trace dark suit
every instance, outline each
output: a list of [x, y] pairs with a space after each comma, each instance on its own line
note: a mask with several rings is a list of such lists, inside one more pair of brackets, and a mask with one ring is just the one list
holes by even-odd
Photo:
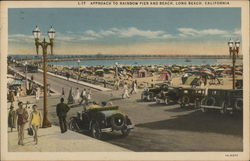
[[67, 131], [67, 124], [66, 119], [67, 113], [70, 109], [67, 104], [63, 103], [58, 103], [60, 104], [57, 104], [56, 110], [58, 118], [59, 118], [59, 122], [61, 131], [61, 133], [63, 133]]

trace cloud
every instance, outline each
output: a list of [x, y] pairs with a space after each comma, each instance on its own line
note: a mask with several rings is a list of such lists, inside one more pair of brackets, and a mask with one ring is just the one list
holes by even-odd
[[217, 29], [209, 29], [199, 30], [191, 28], [179, 28], [177, 29], [180, 33], [179, 34], [180, 37], [189, 37], [187, 36], [198, 37], [212, 35], [224, 35], [228, 34], [228, 31]]
[[98, 33], [92, 30], [88, 30], [84, 32], [86, 33], [84, 34], [95, 37], [100, 38], [103, 36]]
[[131, 27], [127, 28], [113, 28], [106, 30], [102, 30], [98, 32], [97, 31], [89, 30], [85, 31], [84, 33], [90, 36], [92, 36], [98, 38], [102, 38], [108, 36], [116, 36], [120, 38], [128, 38], [135, 37], [137, 36], [146, 38], [151, 39], [168, 38], [172, 38], [173, 36], [169, 34], [168, 34], [164, 31], [156, 30], [158, 31], [148, 30], [142, 30], [135, 27]]
[[33, 41], [34, 43], [34, 39], [33, 35], [19, 34], [12, 34], [14, 35], [9, 35], [8, 39], [9, 39], [10, 42], [32, 42]]
[[139, 36], [149, 38], [151, 39], [156, 38], [160, 38], [164, 33], [164, 31], [158, 31], [144, 30], [140, 30], [134, 27], [131, 27], [127, 29], [122, 29], [118, 30], [118, 33], [120, 37], [130, 37]]
[[239, 35], [241, 35], [241, 29], [235, 29], [234, 32], [234, 34]]
[[[61, 42], [65, 42], [80, 43], [84, 41], [91, 41], [103, 39], [109, 41], [109, 37], [122, 39], [138, 38], [140, 37], [146, 39], [144, 40], [158, 41], [170, 39], [174, 39], [177, 41], [182, 38], [183, 39], [197, 38], [198, 39], [205, 38], [209, 36], [209, 38], [228, 38], [230, 37], [235, 38], [239, 38], [241, 35], [241, 30], [237, 28], [231, 31], [227, 30], [224, 30], [213, 28], [204, 29], [200, 30], [192, 28], [187, 28], [183, 27], [181, 28], [177, 28], [178, 33], [174, 34], [170, 34], [166, 31], [160, 30], [148, 30], [150, 29], [145, 30], [134, 27], [122, 28], [117, 28], [113, 27], [105, 30], [101, 30], [97, 31], [93, 30], [89, 30], [82, 32], [78, 32], [66, 31], [65, 33], [57, 32], [56, 35], [56, 41]], [[9, 42], [22, 43], [30, 43], [34, 42], [33, 36], [30, 34], [24, 35], [26, 34], [16, 34], [12, 35], [9, 35]]]

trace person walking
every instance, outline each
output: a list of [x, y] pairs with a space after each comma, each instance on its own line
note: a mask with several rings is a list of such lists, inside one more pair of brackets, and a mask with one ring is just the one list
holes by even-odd
[[86, 101], [87, 99], [86, 104], [88, 105], [91, 99], [91, 95], [92, 95], [90, 88], [87, 93], [87, 97]]
[[68, 100], [68, 104], [73, 104], [74, 102], [74, 100], [72, 92], [72, 86], [69, 92]]
[[61, 97], [64, 98], [65, 96], [65, 92], [63, 87], [62, 89], [62, 93]]
[[67, 113], [70, 109], [68, 105], [64, 103], [64, 98], [61, 98], [60, 101], [59, 105], [58, 103], [56, 107], [56, 112], [59, 119], [60, 129], [61, 129], [61, 133], [65, 133], [67, 130], [67, 126], [66, 119]]
[[134, 93], [132, 92], [137, 93], [137, 81], [136, 80], [132, 82], [132, 89], [130, 93], [131, 94], [132, 94]]
[[35, 95], [36, 99], [36, 102], [38, 102], [40, 98], [40, 89], [41, 88], [37, 87]]
[[128, 87], [127, 82], [125, 82], [123, 87], [123, 91], [122, 98], [129, 98], [130, 97], [128, 93]]
[[13, 128], [16, 128], [16, 112], [15, 112], [13, 104], [11, 104], [10, 109], [8, 115], [8, 127], [11, 128], [11, 133], [13, 130]]
[[24, 107], [23, 109], [23, 104], [24, 103], [20, 102], [18, 104], [18, 109], [16, 110], [17, 122], [18, 138], [18, 145], [24, 145], [23, 141], [24, 139], [24, 127], [28, 120], [28, 113], [25, 109]]
[[12, 91], [10, 91], [10, 101], [12, 104], [15, 100], [14, 92]]
[[79, 103], [80, 95], [79, 87], [78, 89], [77, 87], [74, 95], [75, 98], [74, 99], [76, 103]]
[[47, 87], [48, 96], [51, 96], [50, 89], [50, 87], [51, 89], [50, 84], [48, 84]]
[[20, 93], [20, 91], [19, 87], [17, 87], [16, 94], [17, 101], [19, 101]]
[[85, 105], [86, 103], [86, 98], [87, 100], [86, 93], [86, 89], [84, 89], [81, 93], [80, 98], [81, 96], [81, 101], [79, 102], [80, 106], [83, 102], [83, 100]]
[[32, 107], [33, 111], [31, 113], [31, 117], [30, 121], [29, 126], [32, 127], [32, 128], [34, 132], [34, 139], [36, 145], [38, 142], [38, 129], [40, 125], [41, 127], [41, 115], [39, 111], [37, 109], [37, 105], [33, 105]]

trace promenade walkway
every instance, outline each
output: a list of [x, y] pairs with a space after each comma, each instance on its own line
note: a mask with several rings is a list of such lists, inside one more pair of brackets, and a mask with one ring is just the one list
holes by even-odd
[[11, 152], [125, 152], [130, 150], [128, 150], [112, 144], [95, 139], [88, 136], [77, 133], [69, 130], [65, 133], [61, 134], [60, 129], [58, 126], [53, 126], [49, 128], [40, 128], [38, 132], [39, 132], [38, 142], [37, 146], [33, 140], [33, 136], [28, 136], [27, 134], [27, 130], [25, 130], [25, 133], [24, 146], [18, 145], [17, 131], [9, 132], [8, 135], [8, 150]]
[[[59, 101], [59, 97], [55, 95], [48, 98], [48, 107], [49, 113], [48, 117], [52, 124], [52, 127], [48, 128], [40, 128], [38, 134], [38, 143], [36, 146], [32, 136], [27, 135], [28, 122], [25, 126], [24, 146], [19, 145], [17, 144], [18, 140], [17, 130], [13, 128], [13, 132], [10, 132], [10, 129], [8, 129], [8, 151], [11, 152], [124, 152], [130, 150], [102, 141], [98, 140], [88, 136], [68, 130], [66, 133], [61, 134], [60, 129], [58, 125], [58, 119], [55, 112], [56, 105]], [[28, 108], [28, 112], [31, 112], [31, 108], [34, 103], [38, 105], [38, 109], [42, 115], [43, 109], [43, 98], [38, 102], [36, 102], [34, 96], [30, 96], [26, 97], [20, 97], [20, 101], [24, 102], [24, 108], [27, 101], [29, 101]], [[68, 114], [69, 115], [68, 120], [71, 115], [75, 115], [77, 111], [78, 111], [80, 107], [78, 108], [71, 108]], [[17, 101], [15, 101], [13, 105], [14, 105], [15, 109], [17, 108]], [[8, 103], [8, 107], [10, 107], [10, 103]]]

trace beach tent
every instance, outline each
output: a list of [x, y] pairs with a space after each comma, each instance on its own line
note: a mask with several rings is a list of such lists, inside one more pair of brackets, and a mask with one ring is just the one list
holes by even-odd
[[167, 70], [164, 70], [160, 72], [160, 80], [165, 81], [166, 80], [170, 80], [171, 78], [171, 71]]
[[23, 85], [25, 83], [23, 81], [19, 80], [12, 79], [8, 79], [8, 85]]
[[126, 73], [127, 76], [132, 78], [134, 76], [129, 72]]
[[95, 72], [95, 74], [100, 76], [104, 76], [104, 70], [102, 69], [97, 69]]
[[146, 77], [146, 73], [147, 73], [145, 69], [142, 69], [138, 71], [138, 77]]
[[191, 84], [196, 77], [197, 76], [189, 76], [185, 82], [184, 85], [191, 85]]

